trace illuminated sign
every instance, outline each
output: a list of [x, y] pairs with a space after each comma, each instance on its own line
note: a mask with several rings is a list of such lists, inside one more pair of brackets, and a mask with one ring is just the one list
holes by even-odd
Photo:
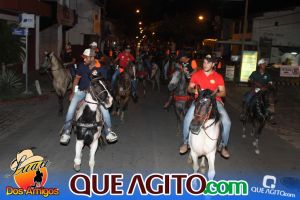
[[243, 51], [242, 57], [242, 61], [240, 77], [240, 81], [243, 82], [248, 82], [249, 76], [250, 76], [252, 72], [256, 70], [257, 62], [257, 51]]

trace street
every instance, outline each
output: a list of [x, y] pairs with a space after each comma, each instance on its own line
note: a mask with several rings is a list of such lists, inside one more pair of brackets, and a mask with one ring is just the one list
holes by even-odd
[[[96, 159], [95, 172], [122, 172], [127, 173], [145, 172], [149, 173], [154, 172], [177, 172], [192, 173], [192, 168], [187, 162], [187, 155], [179, 155], [179, 146], [182, 141], [182, 136], [176, 132], [176, 122], [175, 115], [172, 109], [168, 112], [161, 107], [167, 98], [167, 92], [165, 87], [161, 92], [149, 90], [145, 98], [142, 96], [137, 104], [130, 103], [128, 111], [125, 115], [125, 122], [122, 123], [118, 118], [112, 117], [113, 129], [119, 136], [118, 142], [114, 144], [108, 144], [102, 150], [100, 147], [96, 153]], [[19, 106], [19, 113], [15, 116], [6, 110], [17, 105], [11, 105], [1, 108], [1, 117], [5, 116], [5, 113], [17, 118], [14, 123], [1, 130], [1, 142], [0, 151], [6, 153], [1, 153], [0, 157], [1, 163], [1, 171], [9, 173], [9, 164], [16, 155], [19, 150], [25, 149], [31, 147], [35, 147], [34, 152], [36, 154], [46, 156], [51, 162], [49, 169], [50, 172], [62, 172], [73, 173], [73, 161], [75, 153], [75, 138], [73, 134], [70, 144], [66, 146], [59, 145], [59, 130], [63, 124], [64, 118], [57, 115], [57, 100], [52, 92], [48, 100], [42, 102], [36, 105], [32, 104]], [[247, 139], [242, 139], [241, 134], [242, 127], [238, 118], [239, 114], [236, 109], [231, 106], [230, 103], [226, 103], [226, 108], [232, 121], [232, 127], [229, 142], [229, 149], [232, 155], [228, 160], [221, 158], [219, 154], [216, 157], [216, 179], [223, 178], [227, 173], [239, 175], [251, 172], [260, 172], [265, 173], [272, 171], [299, 172], [300, 167], [300, 151], [285, 141], [278, 137], [276, 133], [267, 128], [263, 130], [260, 142], [261, 154], [256, 156], [252, 145], [252, 139], [249, 133]], [[85, 148], [83, 153], [82, 172], [88, 173], [89, 169], [88, 164], [88, 148]]]

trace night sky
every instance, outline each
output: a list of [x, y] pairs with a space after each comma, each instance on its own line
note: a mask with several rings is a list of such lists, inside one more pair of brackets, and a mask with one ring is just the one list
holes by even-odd
[[[180, 15], [187, 16], [192, 16], [196, 19], [199, 14], [206, 16], [206, 20], [212, 20], [215, 15], [219, 15], [225, 18], [237, 18], [243, 16], [244, 10], [244, 0], [107, 0], [107, 17], [116, 21], [122, 25], [126, 26], [127, 34], [135, 34], [137, 30], [137, 22], [141, 20], [146, 25], [160, 20], [167, 16], [172, 17]], [[249, 15], [255, 15], [267, 11], [272, 11], [284, 8], [289, 8], [293, 6], [300, 6], [300, 0], [253, 0], [249, 0]], [[139, 8], [141, 12], [138, 16], [134, 11]]]

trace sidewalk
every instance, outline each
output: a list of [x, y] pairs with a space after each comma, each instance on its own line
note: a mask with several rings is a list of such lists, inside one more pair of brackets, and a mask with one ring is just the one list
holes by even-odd
[[[295, 86], [288, 86], [284, 87], [278, 87], [278, 101], [275, 108], [275, 117], [277, 124], [273, 125], [267, 124], [266, 128], [270, 130], [275, 134], [286, 141], [290, 144], [294, 146], [295, 148], [300, 149], [300, 122], [299, 124], [300, 116], [300, 88]], [[249, 90], [249, 88], [244, 86], [238, 86], [232, 83], [226, 83], [227, 94], [226, 103], [230, 104], [234, 108], [235, 108], [239, 114], [241, 111], [241, 103], [242, 97], [245, 92]]]

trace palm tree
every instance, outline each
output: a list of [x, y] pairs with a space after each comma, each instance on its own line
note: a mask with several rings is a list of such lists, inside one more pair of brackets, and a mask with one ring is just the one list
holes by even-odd
[[10, 24], [3, 20], [0, 20], [0, 28], [1, 32], [0, 37], [0, 46], [1, 50], [0, 57], [0, 63], [3, 67], [3, 71], [5, 71], [6, 65], [9, 64], [21, 63], [24, 60], [25, 56], [25, 47], [24, 38], [23, 38], [19, 36], [12, 35], [12, 28], [18, 27], [17, 26], [17, 24]]

